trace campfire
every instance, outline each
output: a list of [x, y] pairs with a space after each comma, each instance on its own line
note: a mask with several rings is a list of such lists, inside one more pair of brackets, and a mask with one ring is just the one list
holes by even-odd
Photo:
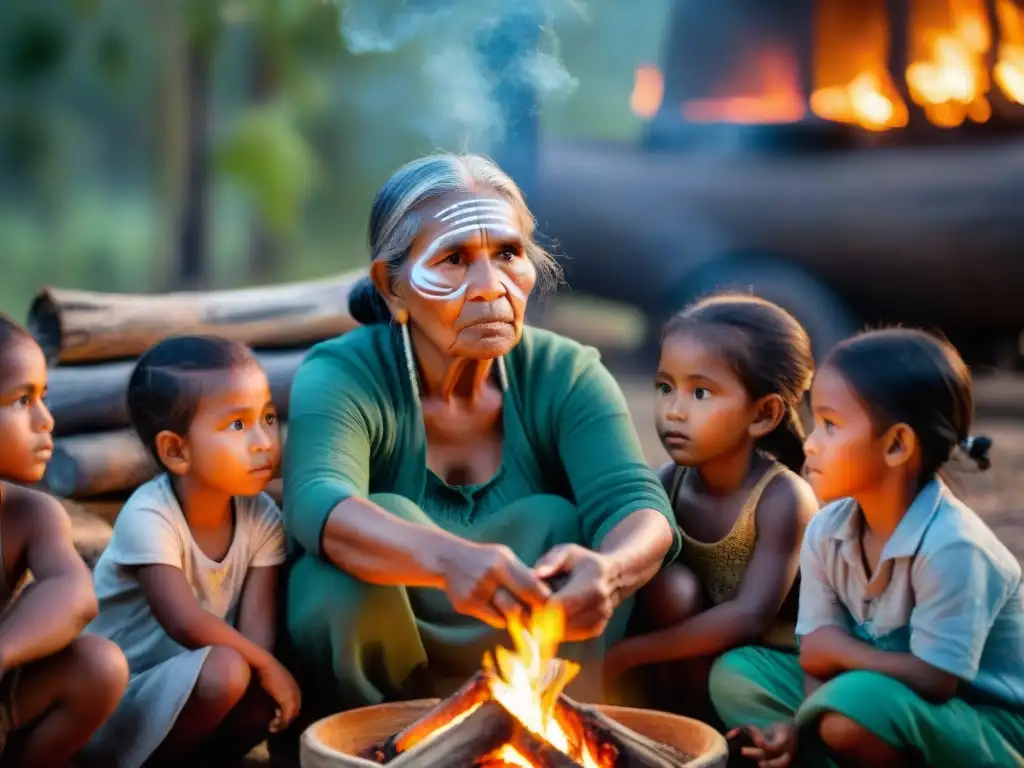
[[564, 631], [563, 615], [555, 608], [535, 610], [525, 621], [511, 621], [508, 627], [514, 650], [500, 647], [485, 656], [481, 670], [451, 696], [437, 704], [423, 716], [383, 742], [365, 749], [361, 757], [397, 768], [420, 766], [494, 768], [680, 768], [692, 758], [676, 749], [635, 732], [592, 707], [575, 702], [562, 692], [579, 671], [579, 666], [555, 656]]
[[[831, 122], [858, 126], [873, 132], [906, 127], [917, 113], [930, 125], [952, 129], [966, 123], [986, 123], [995, 115], [1010, 115], [1024, 104], [1024, 4], [1019, 0], [864, 0], [807, 0], [813, 19], [808, 31], [812, 39], [809, 52], [801, 50], [807, 44], [775, 39], [740, 46], [730, 66], [711, 75], [707, 94], [679, 94], [678, 110], [687, 123], [788, 124], [813, 116]], [[662, 99], [670, 90], [659, 68], [646, 63], [638, 68], [630, 100], [632, 110], [641, 117], [651, 118], [662, 109]]]

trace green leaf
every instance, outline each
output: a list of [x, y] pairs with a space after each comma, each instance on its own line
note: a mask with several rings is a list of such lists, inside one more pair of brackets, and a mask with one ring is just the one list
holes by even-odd
[[15, 83], [26, 84], [36, 81], [47, 76], [56, 70], [66, 57], [70, 44], [66, 30], [52, 20], [39, 17], [33, 18], [29, 17], [21, 21], [9, 36], [9, 46], [5, 53], [7, 73]]
[[301, 207], [315, 183], [315, 155], [296, 126], [289, 110], [281, 103], [250, 108], [238, 118], [219, 146], [217, 153], [217, 166], [219, 171], [246, 189], [252, 197], [270, 229], [279, 233], [291, 232], [299, 222]]

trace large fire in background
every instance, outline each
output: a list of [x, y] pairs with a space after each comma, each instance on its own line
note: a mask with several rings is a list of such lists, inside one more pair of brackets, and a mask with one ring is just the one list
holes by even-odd
[[[797, 122], [809, 111], [827, 120], [879, 132], [908, 125], [909, 107], [888, 69], [893, 32], [887, 10], [887, 0], [819, 0], [815, 5], [815, 36], [813, 50], [813, 89], [806, 99], [800, 84], [799, 60], [794, 51], [762, 49], [739, 61], [714, 84], [711, 97], [686, 100], [679, 106], [684, 119], [692, 123], [715, 122], [762, 124]], [[991, 118], [993, 93], [1012, 103], [1024, 105], [1024, 11], [1015, 0], [993, 0], [998, 35], [994, 34], [985, 0], [909, 0], [905, 86], [902, 90], [935, 126], [954, 128], [968, 121], [983, 123]], [[631, 99], [633, 112], [649, 118], [660, 110], [664, 86], [661, 72], [650, 64], [639, 67]]]

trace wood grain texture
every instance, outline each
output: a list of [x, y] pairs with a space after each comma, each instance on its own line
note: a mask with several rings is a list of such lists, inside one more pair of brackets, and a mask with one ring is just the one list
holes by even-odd
[[[123, 361], [52, 368], [48, 375], [48, 395], [47, 402], [55, 422], [54, 435], [62, 436], [126, 428], [130, 425], [125, 393], [136, 361]], [[287, 418], [292, 379], [309, 349], [258, 351], [256, 355], [267, 374], [280, 419]]]
[[348, 297], [353, 284], [366, 273], [359, 271], [324, 280], [227, 291], [169, 293], [160, 295], [116, 294], [49, 288], [39, 291], [29, 311], [28, 326], [50, 361], [65, 364], [115, 360], [135, 357], [159, 340], [177, 334], [216, 334], [257, 347], [300, 347], [347, 332], [357, 325], [348, 312]]

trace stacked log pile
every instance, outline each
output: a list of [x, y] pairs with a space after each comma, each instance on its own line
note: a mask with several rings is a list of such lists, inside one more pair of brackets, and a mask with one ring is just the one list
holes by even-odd
[[[63, 500], [71, 515], [82, 554], [91, 561], [106, 544], [110, 524], [131, 492], [158, 473], [156, 465], [129, 425], [125, 393], [136, 358], [154, 343], [173, 335], [200, 333], [220, 335], [250, 345], [267, 372], [285, 433], [291, 383], [296, 370], [312, 344], [344, 333], [357, 325], [346, 309], [350, 288], [362, 272], [319, 281], [229, 291], [138, 295], [120, 295], [56, 289], [43, 289], [29, 310], [28, 325], [49, 361], [49, 404], [55, 420], [55, 448], [41, 487]], [[280, 497], [280, 481], [273, 482], [271, 492]]]

